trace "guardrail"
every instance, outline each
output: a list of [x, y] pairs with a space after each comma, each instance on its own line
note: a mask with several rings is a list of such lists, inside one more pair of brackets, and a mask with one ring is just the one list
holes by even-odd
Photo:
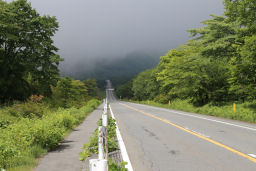
[[98, 159], [91, 159], [89, 162], [89, 167], [90, 171], [108, 171], [108, 156], [107, 139], [107, 126], [108, 122], [107, 109], [108, 111], [107, 99], [104, 99], [104, 107], [102, 117], [102, 127], [101, 125], [98, 129]]

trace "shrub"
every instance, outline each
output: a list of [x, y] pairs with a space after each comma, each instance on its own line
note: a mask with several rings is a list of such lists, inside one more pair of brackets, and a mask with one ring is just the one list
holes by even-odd
[[100, 101], [96, 99], [91, 99], [93, 100], [88, 101], [87, 106], [94, 108], [95, 108], [99, 105]]
[[8, 108], [8, 113], [13, 116], [19, 117], [30, 118], [39, 117], [41, 118], [46, 110], [48, 110], [49, 106], [43, 103], [38, 103], [31, 101], [29, 101], [21, 104], [15, 104], [11, 107]]
[[[31, 164], [31, 160], [36, 157], [38, 157], [42, 154], [49, 150], [55, 149], [64, 138], [66, 131], [71, 129], [81, 121], [90, 112], [96, 107], [95, 104], [99, 104], [99, 101], [95, 101], [79, 109], [74, 108], [66, 109], [61, 109], [61, 108], [54, 112], [46, 114], [46, 113], [40, 118], [36, 117], [28, 118], [20, 118], [20, 120], [11, 124], [7, 123], [7, 126], [4, 126], [4, 129], [0, 129], [0, 168], [8, 168], [27, 164]], [[25, 104], [18, 104], [19, 106], [16, 111], [19, 111], [24, 106], [28, 107], [28, 103]], [[15, 109], [12, 107], [5, 111], [8, 113], [10, 109]], [[3, 115], [3, 111], [1, 109], [0, 114]], [[0, 123], [4, 123], [3, 121]], [[35, 102], [28, 102], [33, 103]]]
[[43, 120], [36, 125], [34, 129], [34, 141], [33, 143], [41, 146], [46, 149], [51, 150], [58, 146], [59, 142], [61, 142], [64, 138], [64, 134], [65, 130], [64, 126], [59, 126], [61, 125], [56, 124], [56, 120], [54, 121], [52, 121], [48, 119], [44, 120]]
[[164, 104], [167, 104], [168, 102], [168, 97], [165, 95], [161, 94], [159, 95], [156, 97], [155, 97], [154, 101]]

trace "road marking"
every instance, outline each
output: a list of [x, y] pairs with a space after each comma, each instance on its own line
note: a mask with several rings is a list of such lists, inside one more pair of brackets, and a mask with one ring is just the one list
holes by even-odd
[[212, 143], [227, 150], [232, 152], [238, 155], [248, 159], [251, 161], [256, 163], [256, 158], [252, 157], [251, 156], [234, 149], [226, 145], [220, 143], [209, 138], [203, 136], [190, 130], [186, 129], [181, 126], [175, 124], [169, 121], [156, 116], [151, 114], [135, 108], [125, 104], [119, 103], [120, 104], [126, 107], [141, 113], [144, 115], [154, 118], [163, 122], [171, 125], [186, 132], [196, 136], [207, 141]]
[[183, 127], [186, 129], [198, 134], [205, 137], [210, 138], [210, 136], [203, 134], [194, 130], [187, 128], [189, 127]]
[[254, 154], [247, 154], [250, 156], [254, 158], [256, 158], [256, 155]]
[[237, 127], [250, 130], [252, 131], [256, 131], [256, 129], [254, 128], [249, 127], [245, 126], [243, 126], [239, 125], [226, 122], [213, 119], [211, 119], [203, 117], [193, 115], [184, 113], [171, 110], [159, 108], [146, 105], [138, 104], [134, 104], [137, 105], [145, 106], [157, 109], [164, 111], [165, 111], [178, 114], [186, 116], [193, 117], [201, 119], [210, 121], [224, 124]]
[[[121, 153], [123, 160], [123, 161], [127, 162], [127, 165], [125, 167], [126, 169], [127, 167], [128, 171], [133, 171], [133, 170], [128, 154], [123, 140], [117, 124], [117, 122], [115, 122], [116, 126], [116, 132], [119, 145]], [[115, 118], [114, 114], [110, 105], [109, 106], [110, 112], [113, 119], [115, 119]]]

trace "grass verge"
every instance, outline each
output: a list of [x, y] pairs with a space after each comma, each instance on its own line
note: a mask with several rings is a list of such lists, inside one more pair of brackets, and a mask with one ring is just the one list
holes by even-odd
[[159, 107], [171, 109], [179, 110], [187, 112], [191, 112], [196, 113], [213, 116], [221, 117], [230, 119], [243, 121], [252, 123], [256, 123], [256, 102], [249, 102], [236, 104], [235, 111], [234, 110], [234, 106], [233, 104], [229, 104], [221, 106], [217, 106], [211, 105], [208, 104], [201, 107], [196, 107], [191, 104], [188, 100], [175, 100], [170, 102], [170, 104], [163, 104], [152, 101], [128, 101], [131, 102]]

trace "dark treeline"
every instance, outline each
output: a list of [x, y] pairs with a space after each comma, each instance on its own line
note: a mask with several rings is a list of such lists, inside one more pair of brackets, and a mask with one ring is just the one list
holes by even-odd
[[232, 101], [238, 101], [242, 102], [247, 101], [254, 100], [256, 96], [256, 9], [256, 0], [224, 0], [225, 9], [224, 16], [219, 16], [211, 15], [211, 19], [202, 22], [205, 26], [201, 28], [189, 30], [193, 39], [188, 41], [186, 44], [171, 50], [164, 56], [162, 56], [159, 65], [153, 69], [142, 72], [129, 82], [117, 88], [117, 95], [126, 98], [133, 98], [137, 100], [153, 100], [164, 103], [174, 99], [189, 99], [195, 105], [199, 106], [210, 103], [216, 105]]
[[99, 87], [103, 89], [105, 85], [105, 80], [111, 79], [113, 85], [118, 85], [123, 84], [134, 77], [139, 73], [147, 69], [155, 67], [158, 63], [160, 59], [159, 59], [158, 55], [155, 55], [158, 53], [152, 53], [152, 54], [140, 52], [134, 52], [128, 54], [123, 58], [111, 58], [93, 59], [96, 60], [95, 65], [92, 69], [88, 69], [82, 65], [75, 68], [76, 72], [72, 73], [72, 70], [68, 71], [67, 72], [64, 68], [62, 74], [63, 76], [67, 75], [80, 80], [84, 80], [90, 78], [94, 78], [96, 79], [99, 86]]

